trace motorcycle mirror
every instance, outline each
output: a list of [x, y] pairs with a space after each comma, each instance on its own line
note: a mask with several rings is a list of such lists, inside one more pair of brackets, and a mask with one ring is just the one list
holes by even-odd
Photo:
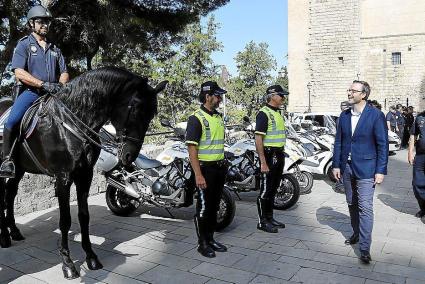
[[243, 119], [244, 122], [249, 123], [250, 123], [250, 118], [248, 116], [244, 116]]
[[161, 126], [168, 127], [172, 128], [171, 122], [167, 119], [161, 119], [160, 122]]

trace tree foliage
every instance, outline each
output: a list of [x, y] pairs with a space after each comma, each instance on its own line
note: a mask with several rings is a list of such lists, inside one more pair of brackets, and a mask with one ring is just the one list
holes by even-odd
[[32, 1], [18, 0], [0, 0], [0, 15], [2, 22], [0, 29], [0, 47], [0, 72], [4, 70], [11, 59], [13, 50], [18, 40], [27, 33], [24, 26], [26, 20], [25, 16], [29, 8], [35, 4], [43, 4], [49, 7], [56, 19], [51, 27], [50, 38], [60, 46], [68, 62], [80, 72], [92, 68], [92, 60], [95, 56], [102, 61], [98, 64], [115, 64], [122, 61], [123, 56], [129, 52], [137, 50], [142, 58], [145, 52], [155, 52], [163, 47], [179, 40], [178, 34], [189, 24], [198, 21], [201, 16], [227, 3], [230, 0], [170, 0], [166, 1], [156, 0], [75, 0], [71, 1], [63, 0], [36, 0]]
[[265, 43], [256, 43], [252, 41], [245, 46], [243, 51], [238, 52], [235, 58], [238, 70], [238, 76], [230, 81], [229, 89], [230, 87], [229, 97], [231, 101], [247, 110], [247, 115], [250, 116], [259, 108], [262, 103], [262, 99], [266, 88], [273, 80], [271, 73], [275, 69], [276, 61], [268, 50], [268, 45]]

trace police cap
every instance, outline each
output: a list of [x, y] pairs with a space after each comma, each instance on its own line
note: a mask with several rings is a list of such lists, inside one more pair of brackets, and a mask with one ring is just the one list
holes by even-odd
[[284, 96], [289, 95], [288, 91], [283, 89], [280, 85], [271, 85], [273, 86], [269, 86], [266, 91], [266, 94], [276, 94], [282, 96]]
[[201, 84], [201, 94], [220, 95], [227, 93], [227, 91], [219, 87], [217, 83], [214, 81], [208, 81]]

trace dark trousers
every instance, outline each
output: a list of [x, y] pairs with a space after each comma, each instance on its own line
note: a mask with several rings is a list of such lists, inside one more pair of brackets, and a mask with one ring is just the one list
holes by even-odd
[[278, 188], [281, 182], [283, 172], [284, 164], [284, 154], [282, 149], [269, 149], [265, 148], [265, 156], [266, 162], [269, 168], [269, 173], [261, 175], [260, 187], [260, 191], [259, 195], [257, 199], [257, 206], [259, 217], [259, 223], [265, 223], [270, 222], [273, 218], [273, 213], [274, 199]]
[[417, 154], [414, 161], [413, 168], [413, 178], [412, 183], [414, 194], [418, 202], [419, 207], [421, 211], [425, 212], [425, 154]]
[[276, 150], [272, 149], [265, 149], [265, 159], [270, 171], [266, 175], [263, 174], [260, 185], [260, 191], [259, 198], [263, 199], [272, 200], [274, 201], [274, 198], [281, 181], [283, 172], [284, 164], [284, 155], [283, 150]]
[[[218, 211], [227, 172], [227, 167], [223, 164], [218, 164], [202, 165], [201, 163], [201, 172], [205, 179], [207, 186], [205, 189], [197, 189], [198, 193], [198, 197], [196, 207], [195, 221], [199, 242], [212, 240], [215, 229], [217, 220], [217, 211]], [[194, 174], [192, 174], [192, 182], [194, 182]]]
[[374, 178], [360, 179], [354, 176], [351, 166], [348, 162], [343, 174], [343, 180], [347, 202], [349, 210], [353, 232], [359, 236], [359, 246], [360, 250], [369, 252], [371, 246], [372, 238], [373, 220], [374, 216], [373, 209], [373, 199], [375, 186], [374, 185]]

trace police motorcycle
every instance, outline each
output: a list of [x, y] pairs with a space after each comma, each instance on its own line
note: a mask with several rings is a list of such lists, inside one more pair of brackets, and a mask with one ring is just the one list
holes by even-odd
[[298, 143], [298, 145], [304, 149], [305, 156], [301, 166], [308, 171], [314, 174], [323, 175], [333, 180], [332, 169], [332, 162], [334, 138], [333, 133], [327, 128], [320, 128], [313, 130], [311, 128], [312, 124], [304, 121], [301, 126], [308, 129], [297, 132], [298, 136], [295, 138]]
[[[171, 137], [174, 141], [171, 145], [167, 147], [158, 155], [156, 159], [150, 159], [144, 155], [140, 154], [131, 167], [125, 168], [119, 164], [115, 154], [117, 150], [109, 148], [110, 152], [102, 150], [97, 165], [98, 168], [106, 178], [106, 200], [108, 208], [115, 214], [119, 216], [127, 216], [133, 213], [137, 208], [143, 204], [148, 204], [165, 209], [172, 218], [174, 217], [170, 210], [173, 208], [190, 207], [193, 203], [194, 193], [190, 180], [191, 172], [187, 147], [183, 141], [184, 137], [184, 131], [175, 131], [176, 135]], [[224, 229], [233, 221], [235, 213], [235, 200], [229, 189], [224, 187], [217, 216], [217, 231]], [[162, 120], [161, 125], [167, 127], [171, 127], [170, 121]], [[102, 135], [111, 136], [109, 132], [102, 130]]]
[[[241, 199], [239, 194], [242, 192], [246, 192], [258, 190], [260, 187], [261, 174], [260, 169], [259, 159], [256, 151], [254, 135], [252, 130], [246, 129], [246, 132], [249, 138], [244, 138], [239, 140], [225, 150], [225, 155], [230, 164], [226, 180], [225, 186], [231, 190]], [[280, 210], [285, 210], [290, 208], [297, 203], [300, 193], [299, 183], [295, 177], [290, 173], [282, 173], [282, 180], [277, 190], [274, 203], [274, 208]], [[286, 152], [285, 155], [285, 167], [288, 168], [293, 164], [288, 160], [289, 156]], [[249, 124], [249, 118], [244, 116], [244, 122]]]

